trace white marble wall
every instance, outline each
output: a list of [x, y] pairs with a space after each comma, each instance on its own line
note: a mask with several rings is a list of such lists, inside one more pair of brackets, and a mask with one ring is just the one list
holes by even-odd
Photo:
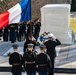
[[68, 34], [70, 22], [70, 5], [68, 4], [48, 4], [44, 6], [41, 8], [41, 25], [42, 25], [41, 29], [41, 33], [46, 32], [44, 31], [49, 31], [55, 35], [61, 42], [63, 44], [72, 44], [72, 40], [71, 36], [70, 38]]

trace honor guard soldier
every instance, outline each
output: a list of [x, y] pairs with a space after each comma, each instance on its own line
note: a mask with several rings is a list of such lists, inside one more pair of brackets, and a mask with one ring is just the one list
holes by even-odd
[[23, 56], [24, 64], [24, 68], [26, 71], [27, 75], [36, 75], [36, 54], [33, 49], [33, 46], [35, 45], [31, 44], [26, 45], [28, 46], [26, 51], [25, 52]]
[[28, 22], [26, 21], [25, 29], [26, 39], [28, 39], [28, 31], [27, 33], [28, 29]]
[[54, 75], [54, 62], [56, 55], [55, 47], [58, 45], [62, 44], [61, 43], [53, 34], [48, 34], [48, 41], [47, 41], [43, 44], [45, 45], [47, 49], [47, 53], [50, 57], [52, 66], [51, 71], [52, 72], [48, 75]]
[[22, 75], [21, 71], [22, 73], [22, 68], [23, 60], [22, 55], [17, 52], [18, 46], [19, 45], [15, 44], [13, 46], [14, 52], [10, 55], [9, 60], [9, 64], [12, 65], [12, 70], [11, 68], [12, 75]]
[[21, 25], [22, 29], [22, 41], [25, 40], [25, 35], [26, 35], [25, 31], [26, 27], [26, 22], [22, 22], [22, 27]]
[[16, 36], [18, 41], [19, 41], [20, 43], [21, 39], [22, 30], [21, 25], [22, 27], [21, 23], [18, 23], [17, 28], [17, 32]]
[[2, 31], [3, 35], [3, 41], [8, 41], [8, 26], [4, 27], [3, 27]]
[[37, 40], [39, 36], [40, 31], [41, 23], [39, 20], [39, 19], [38, 17], [34, 25], [34, 38]]
[[0, 39], [1, 41], [2, 33], [2, 27], [0, 30]]
[[10, 35], [10, 40], [13, 44], [16, 40], [16, 35], [17, 27], [17, 23], [14, 23], [9, 25]]
[[50, 55], [46, 54], [46, 49], [45, 45], [40, 45], [40, 54], [37, 55], [37, 63], [38, 67], [37, 70], [39, 74], [40, 75], [48, 75], [48, 73], [50, 69], [51, 66], [50, 61], [51, 61], [49, 56]]
[[27, 39], [30, 33], [30, 31], [31, 27], [30, 29], [31, 24], [30, 26], [31, 23], [30, 21], [31, 20], [27, 21]]

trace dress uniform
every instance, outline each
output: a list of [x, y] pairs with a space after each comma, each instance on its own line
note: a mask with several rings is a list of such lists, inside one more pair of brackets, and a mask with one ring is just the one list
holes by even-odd
[[27, 25], [27, 37], [30, 33], [30, 21]]
[[25, 29], [26, 31], [26, 22], [23, 22], [22, 25], [22, 40], [25, 40], [26, 34]]
[[2, 32], [3, 30], [3, 41], [8, 41], [8, 25], [7, 27], [3, 27]]
[[40, 45], [40, 52], [41, 50], [40, 54], [37, 55], [37, 63], [38, 67], [37, 70], [39, 74], [40, 75], [48, 75], [48, 73], [50, 69], [51, 66], [50, 61], [51, 61], [49, 56], [50, 55], [46, 54], [45, 49], [46, 48], [45, 45]]
[[33, 35], [34, 33], [34, 29], [33, 31], [34, 27], [34, 23], [33, 22], [29, 22], [28, 24], [27, 22], [27, 29], [28, 27], [27, 31], [27, 35], [31, 35], [29, 34]]
[[10, 55], [9, 60], [9, 64], [12, 65], [12, 70], [11, 68], [12, 75], [22, 75], [21, 72], [22, 72], [22, 68], [23, 60], [22, 55], [17, 52], [18, 45], [16, 44], [13, 45], [14, 52]]
[[25, 28], [26, 40], [28, 37], [28, 24], [26, 23]]
[[21, 41], [21, 37], [22, 31], [21, 24], [18, 24], [17, 27], [17, 35], [16, 36], [18, 41], [20, 42]]
[[26, 71], [27, 75], [36, 75], [36, 54], [34, 50], [33, 52], [33, 44], [28, 44], [28, 47], [23, 56], [24, 62], [24, 68]]
[[13, 44], [16, 40], [16, 37], [17, 25], [15, 22], [14, 24], [10, 24], [9, 26], [10, 34], [10, 40]]
[[2, 33], [2, 29], [0, 29], [0, 39], [1, 41]]
[[37, 40], [37, 39], [39, 36], [41, 24], [41, 22], [37, 22], [34, 26], [34, 36], [36, 40]]
[[47, 49], [47, 53], [50, 57], [52, 66], [51, 71], [51, 75], [54, 75], [54, 58], [56, 57], [56, 53], [55, 48], [56, 46], [61, 44], [61, 42], [56, 38], [50, 34], [48, 36], [48, 41], [47, 41], [43, 44], [45, 45]]

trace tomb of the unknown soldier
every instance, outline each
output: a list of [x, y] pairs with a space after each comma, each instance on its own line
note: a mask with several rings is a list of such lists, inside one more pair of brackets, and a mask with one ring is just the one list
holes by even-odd
[[60, 40], [62, 44], [73, 44], [73, 40], [74, 40], [72, 36], [73, 34], [71, 30], [70, 29], [70, 4], [48, 4], [44, 6], [41, 8], [41, 25], [42, 25], [41, 29], [41, 33], [45, 32], [45, 31], [49, 32], [48, 31], [52, 33]]

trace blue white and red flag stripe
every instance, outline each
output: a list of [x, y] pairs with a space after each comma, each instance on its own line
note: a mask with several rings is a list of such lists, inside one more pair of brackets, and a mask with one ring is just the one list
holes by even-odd
[[8, 25], [8, 24], [21, 22], [27, 20], [31, 20], [31, 0], [22, 0], [22, 1], [18, 3], [14, 6], [8, 10], [0, 14], [0, 28], [4, 28], [3, 27]]

